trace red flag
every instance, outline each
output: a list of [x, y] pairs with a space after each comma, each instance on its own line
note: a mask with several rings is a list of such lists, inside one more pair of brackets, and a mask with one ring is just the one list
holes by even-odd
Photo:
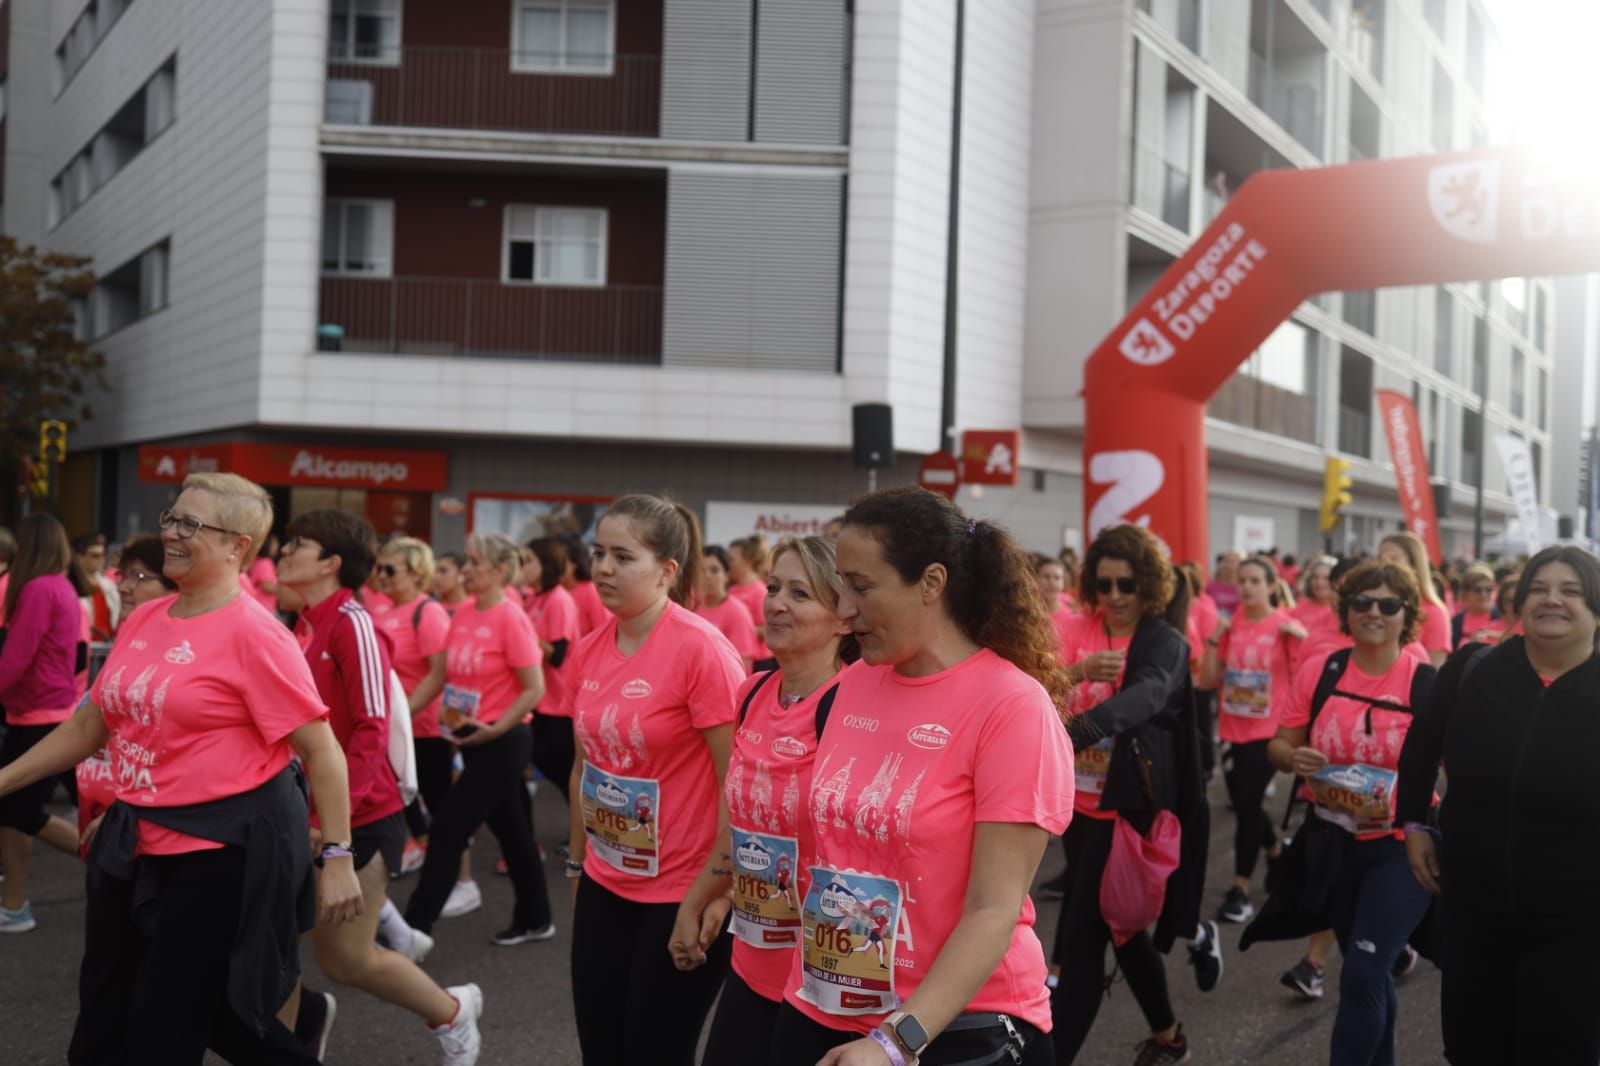
[[1407, 527], [1422, 539], [1432, 564], [1440, 565], [1443, 558], [1438, 532], [1435, 506], [1417, 412], [1409, 399], [1400, 393], [1379, 389], [1375, 393], [1395, 471], [1399, 498]]

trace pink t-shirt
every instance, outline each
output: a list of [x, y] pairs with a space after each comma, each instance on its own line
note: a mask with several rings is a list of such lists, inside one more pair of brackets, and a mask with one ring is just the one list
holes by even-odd
[[[1414, 716], [1335, 694], [1327, 698], [1308, 737], [1308, 745], [1323, 753], [1330, 762], [1308, 782], [1319, 817], [1345, 828], [1362, 840], [1404, 835], [1393, 830], [1395, 786], [1401, 748]], [[1379, 677], [1368, 676], [1351, 660], [1337, 683], [1334, 691], [1408, 707], [1414, 674], [1421, 664], [1414, 655], [1402, 654], [1389, 670]], [[1283, 728], [1304, 728], [1311, 719], [1311, 705], [1326, 659], [1309, 662], [1296, 674], [1291, 698], [1282, 715]]]
[[[75, 775], [78, 791], [78, 827], [80, 840], [88, 825], [107, 810], [116, 798], [116, 788], [113, 761], [107, 748], [103, 748], [76, 766]], [[87, 859], [87, 846], [80, 844], [79, 849], [80, 859]]]
[[1418, 639], [1429, 653], [1448, 653], [1451, 649], [1451, 616], [1444, 608], [1424, 602], [1421, 608], [1421, 623]]
[[716, 770], [703, 731], [733, 722], [736, 712], [735, 695], [745, 674], [737, 652], [709, 622], [671, 602], [631, 657], [618, 652], [616, 618], [583, 638], [569, 660], [567, 699], [581, 760], [580, 800], [587, 836], [585, 874], [609, 890], [636, 903], [680, 902], [712, 850], [718, 818]]
[[[290, 631], [253, 599], [240, 595], [224, 607], [193, 618], [176, 619], [168, 613], [178, 598], [174, 595], [145, 603], [124, 621], [92, 693], [111, 734], [107, 746], [113, 765], [117, 799], [139, 807], [180, 806], [210, 801], [255, 790], [289, 765], [291, 750], [287, 738], [295, 729], [327, 715], [299, 646]], [[139, 821], [139, 853], [164, 855], [216, 848], [220, 845]]]
[[730, 595], [716, 606], [700, 605], [694, 612], [709, 621], [727, 638], [741, 657], [753, 660], [759, 657], [760, 648], [754, 625], [744, 604]]
[[251, 583], [250, 590], [253, 596], [270, 612], [276, 612], [278, 606], [276, 594], [265, 589], [263, 584], [276, 584], [276, 567], [273, 561], [265, 557], [258, 557], [251, 564], [247, 572]]
[[[387, 634], [391, 642], [393, 668], [409, 696], [429, 674], [429, 657], [446, 650], [452, 617], [437, 600], [415, 598], [402, 605], [394, 605], [374, 615], [377, 626]], [[421, 738], [439, 737], [439, 715], [443, 692], [412, 718], [413, 736]]]
[[739, 601], [747, 611], [754, 626], [758, 631], [755, 643], [756, 652], [751, 657], [757, 661], [771, 658], [771, 651], [760, 638], [759, 632], [765, 625], [764, 607], [767, 591], [765, 582], [758, 581], [746, 584], [729, 586], [729, 597]]
[[724, 793], [732, 829], [735, 888], [732, 965], [753, 991], [767, 1000], [781, 1002], [800, 940], [801, 924], [799, 909], [815, 856], [815, 840], [809, 817], [811, 780], [817, 745], [815, 726], [818, 703], [839, 679], [831, 678], [806, 697], [785, 707], [780, 703], [782, 672], [748, 677], [736, 696], [736, 708], [760, 682], [745, 718], [736, 730]]
[[[548, 591], [534, 594], [528, 602], [527, 612], [539, 640], [553, 645], [562, 640], [568, 641], [567, 657], [572, 654], [573, 648], [581, 636], [579, 612], [571, 594], [558, 583]], [[543, 665], [545, 692], [538, 707], [539, 713], [549, 716], [564, 716], [567, 659], [557, 668], [546, 659]]]
[[[1074, 752], [1075, 773], [1074, 812], [1096, 819], [1111, 820], [1116, 817], [1116, 811], [1101, 811], [1099, 807], [1112, 754], [1114, 737], [1103, 737], [1092, 745]], [[1062, 662], [1069, 665], [1095, 654], [1109, 650], [1127, 650], [1132, 637], [1110, 637], [1102, 614], [1097, 611], [1093, 615], [1073, 614], [1057, 621], [1057, 629], [1062, 645]], [[1067, 698], [1067, 712], [1074, 716], [1084, 713], [1108, 699], [1121, 688], [1124, 673], [1120, 670], [1114, 682], [1082, 681], [1072, 687]]]
[[1223, 666], [1218, 702], [1219, 736], [1228, 743], [1245, 743], [1269, 739], [1275, 734], [1279, 717], [1288, 696], [1292, 677], [1291, 664], [1298, 642], [1279, 631], [1281, 626], [1294, 620], [1284, 608], [1273, 609], [1259, 621], [1249, 622], [1242, 608], [1234, 612], [1230, 628], [1219, 639], [1217, 652]]
[[451, 620], [446, 647], [446, 685], [441, 697], [440, 717], [441, 733], [473, 720], [484, 725], [495, 723], [524, 691], [514, 671], [542, 663], [542, 655], [533, 627], [517, 598], [509, 595], [485, 611], [474, 600], [462, 605]]
[[611, 617], [610, 612], [601, 601], [597, 589], [592, 581], [580, 581], [569, 591], [577, 607], [582, 636], [604, 626]]
[[[917, 989], [963, 917], [977, 823], [1021, 823], [1059, 835], [1072, 819], [1073, 787], [1072, 747], [1046, 691], [1022, 671], [985, 648], [945, 671], [925, 677], [904, 677], [889, 667], [856, 666], [846, 671], [818, 752], [809, 813], [816, 835], [816, 860], [802, 909], [805, 932], [784, 993], [787, 1001], [812, 1019], [831, 1028], [867, 1032]], [[1047, 1031], [1052, 1027], [1044, 954], [1033, 928], [1036, 911], [1026, 896], [1002, 960], [964, 1009], [1008, 1013]]]
[[1307, 637], [1291, 647], [1291, 673], [1297, 673], [1300, 666], [1316, 654], [1318, 649], [1331, 643], [1341, 636], [1340, 624], [1336, 608], [1332, 605], [1322, 605], [1307, 599], [1297, 602], [1290, 614], [1307, 632]]
[[1479, 613], [1469, 612], [1462, 615], [1461, 639], [1456, 646], [1458, 648], [1468, 643], [1497, 643], [1506, 632], [1507, 624], [1505, 618], [1494, 618], [1487, 612]]

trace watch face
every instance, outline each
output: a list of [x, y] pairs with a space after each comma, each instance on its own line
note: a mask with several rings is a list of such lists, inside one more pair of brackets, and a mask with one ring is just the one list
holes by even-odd
[[913, 1054], [920, 1054], [929, 1041], [928, 1035], [925, 1029], [916, 1018], [910, 1015], [903, 1015], [894, 1025], [895, 1032], [906, 1046], [912, 1050]]

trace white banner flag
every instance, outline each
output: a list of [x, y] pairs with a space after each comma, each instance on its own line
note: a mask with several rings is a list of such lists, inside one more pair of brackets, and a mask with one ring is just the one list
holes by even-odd
[[1526, 441], [1510, 434], [1496, 434], [1495, 441], [1506, 474], [1509, 492], [1516, 506], [1523, 535], [1530, 555], [1540, 549], [1540, 521], [1538, 501], [1538, 490], [1532, 458]]

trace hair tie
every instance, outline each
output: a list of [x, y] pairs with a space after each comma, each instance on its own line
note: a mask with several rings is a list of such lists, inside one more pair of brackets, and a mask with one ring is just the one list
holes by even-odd
[[976, 533], [977, 525], [977, 520], [970, 520], [967, 524], [967, 532], [971, 535]]

